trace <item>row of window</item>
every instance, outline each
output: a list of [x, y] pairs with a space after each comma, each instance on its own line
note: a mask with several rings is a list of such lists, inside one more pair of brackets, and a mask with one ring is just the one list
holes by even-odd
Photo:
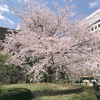
[[98, 24], [98, 25], [93, 28], [93, 27], [88, 31], [93, 31], [97, 29], [98, 28], [100, 28], [100, 24]]

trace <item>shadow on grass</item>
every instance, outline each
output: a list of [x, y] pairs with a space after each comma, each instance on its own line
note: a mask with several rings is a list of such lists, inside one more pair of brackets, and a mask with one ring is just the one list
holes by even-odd
[[67, 94], [78, 93], [83, 92], [83, 89], [81, 87], [79, 88], [68, 90], [47, 90], [39, 91], [35, 91], [31, 92], [33, 93], [33, 98], [44, 96], [51, 96], [62, 95]]
[[33, 98], [33, 94], [32, 93], [29, 89], [23, 88], [9, 88], [7, 89], [2, 89], [0, 96], [0, 100], [31, 100], [29, 99]]

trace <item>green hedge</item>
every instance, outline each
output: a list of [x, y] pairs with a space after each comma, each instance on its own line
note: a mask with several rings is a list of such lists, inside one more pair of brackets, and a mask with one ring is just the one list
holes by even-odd
[[33, 96], [32, 92], [30, 90], [23, 88], [14, 88], [12, 89], [6, 89], [2, 90], [2, 93], [0, 95], [0, 100], [30, 100]]

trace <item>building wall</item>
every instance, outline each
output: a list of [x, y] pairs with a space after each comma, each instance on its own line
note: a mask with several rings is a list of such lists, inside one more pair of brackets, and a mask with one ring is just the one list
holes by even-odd
[[99, 9], [95, 11], [95, 12], [91, 14], [82, 21], [81, 24], [86, 25], [84, 26], [88, 26], [87, 27], [90, 32], [94, 32], [95, 31], [100, 30], [100, 7]]
[[0, 28], [0, 40], [3, 40], [5, 38], [5, 34], [7, 34], [7, 30], [9, 29], [1, 27]]
[[12, 29], [1, 27], [0, 28], [0, 40], [4, 40], [6, 35], [6, 34], [11, 33], [17, 33], [18, 31], [19, 30]]

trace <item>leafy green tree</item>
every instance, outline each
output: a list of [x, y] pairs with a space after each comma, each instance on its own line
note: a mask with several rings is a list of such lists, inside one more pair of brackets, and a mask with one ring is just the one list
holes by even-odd
[[4, 84], [12, 83], [10, 84], [17, 83], [18, 82], [20, 75], [20, 71], [21, 69], [17, 66], [14, 64], [7, 63], [8, 59], [9, 61], [10, 56], [5, 54], [1, 54], [0, 52], [0, 83], [1, 85]]
[[5, 82], [6, 79], [4, 78], [9, 78], [5, 76], [7, 76], [7, 73], [6, 62], [9, 58], [9, 56], [4, 54], [3, 54], [0, 53], [0, 84], [6, 83]]

